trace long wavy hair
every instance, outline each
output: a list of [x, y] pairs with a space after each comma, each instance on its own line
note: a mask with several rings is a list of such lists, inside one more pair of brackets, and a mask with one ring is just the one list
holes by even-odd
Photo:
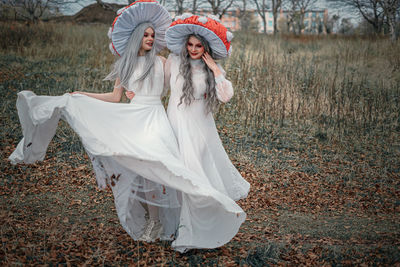
[[[127, 45], [124, 52], [121, 57], [117, 59], [115, 63], [113, 64], [111, 72], [108, 74], [104, 80], [115, 80], [119, 77], [121, 81], [120, 85], [127, 89], [129, 85], [129, 81], [136, 69], [137, 68], [138, 56], [139, 51], [142, 45], [142, 41], [144, 34], [145, 30], [150, 27], [154, 30], [154, 26], [149, 22], [145, 22], [138, 25], [133, 32], [130, 37]], [[145, 61], [143, 71], [140, 75], [135, 81], [143, 81], [149, 74], [153, 73], [152, 69], [154, 65], [156, 54], [155, 44], [153, 44], [152, 49], [145, 54]]]
[[[204, 48], [204, 52], [207, 52], [214, 58], [213, 52], [209, 45], [208, 41], [201, 36], [196, 34], [190, 34], [187, 38], [180, 54], [181, 63], [180, 66], [179, 71], [182, 76], [184, 80], [182, 91], [182, 95], [180, 98], [180, 102], [178, 106], [184, 103], [189, 106], [195, 98], [193, 94], [194, 90], [192, 76], [192, 71], [190, 61], [190, 56], [187, 49], [187, 45], [189, 38], [193, 36], [200, 41]], [[216, 93], [214, 72], [204, 63], [204, 69], [206, 72], [206, 111], [207, 113], [216, 111], [219, 104]]]

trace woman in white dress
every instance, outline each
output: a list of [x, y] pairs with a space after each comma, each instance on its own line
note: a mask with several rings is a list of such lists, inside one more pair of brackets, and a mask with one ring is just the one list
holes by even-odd
[[166, 32], [167, 47], [174, 53], [169, 56], [166, 65], [166, 79], [171, 89], [168, 107], [168, 117], [177, 138], [181, 155], [189, 169], [207, 178], [216, 190], [236, 200], [247, 197], [249, 185], [232, 164], [223, 147], [216, 128], [212, 113], [218, 106], [219, 102], [227, 103], [233, 95], [232, 83], [225, 78], [225, 73], [221, 66], [217, 65], [214, 60], [227, 57], [231, 50], [230, 42], [233, 36], [215, 17], [201, 17], [189, 14], [185, 14], [180, 17], [177, 17]]
[[[92, 162], [99, 186], [103, 189], [108, 185], [112, 188], [117, 212], [122, 226], [135, 241], [141, 239], [150, 242], [161, 236], [162, 239], [175, 239], [171, 247], [181, 252], [194, 248], [214, 248], [224, 245], [236, 234], [246, 215], [240, 207], [230, 198], [216, 190], [207, 180], [186, 168], [180, 159], [177, 142], [160, 99], [163, 92], [164, 82], [163, 60], [155, 55], [155, 51], [163, 46], [163, 34], [170, 21], [168, 12], [154, 0], [139, 0], [122, 10], [114, 22], [110, 35], [112, 40], [111, 48], [120, 56], [108, 78], [117, 80], [113, 92], [104, 94], [78, 93], [59, 96], [38, 96], [28, 90], [18, 93], [17, 106], [24, 137], [9, 158], [13, 164], [20, 163], [32, 163], [44, 158], [48, 145], [55, 133], [59, 119], [64, 119], [79, 136]], [[135, 96], [130, 104], [116, 103], [121, 96], [123, 88], [135, 92]], [[163, 229], [157, 223], [160, 219]], [[155, 31], [154, 44], [152, 42]], [[138, 56], [141, 52], [145, 56]]]

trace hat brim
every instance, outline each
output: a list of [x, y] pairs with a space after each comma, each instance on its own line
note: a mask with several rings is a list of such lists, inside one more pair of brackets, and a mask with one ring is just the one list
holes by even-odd
[[115, 50], [119, 55], [123, 54], [131, 34], [138, 25], [145, 22], [149, 22], [153, 24], [155, 33], [155, 40], [154, 44], [157, 51], [159, 51], [166, 47], [165, 33], [172, 20], [167, 10], [156, 2], [140, 2], [126, 8], [115, 20], [112, 28], [111, 37], [112, 44]]
[[212, 31], [206, 28], [199, 25], [193, 24], [177, 24], [167, 29], [166, 36], [167, 48], [176, 54], [180, 54], [181, 51], [185, 43], [187, 36], [192, 34], [196, 34], [201, 36], [207, 40], [214, 54], [215, 59], [225, 58], [229, 55], [229, 51], [227, 51], [226, 47], [222, 40]]

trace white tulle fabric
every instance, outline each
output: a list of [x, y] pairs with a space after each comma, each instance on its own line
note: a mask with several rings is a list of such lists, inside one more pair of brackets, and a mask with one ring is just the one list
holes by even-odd
[[[98, 184], [103, 189], [108, 183], [113, 191], [116, 208], [121, 225], [133, 239], [137, 240], [143, 232], [146, 222], [146, 206], [150, 204], [160, 207], [160, 216], [164, 229], [163, 239], [175, 239], [172, 244], [173, 248], [181, 252], [194, 248], [213, 248], [221, 246], [229, 241], [234, 236], [247, 215], [231, 198], [217, 190], [212, 182], [218, 178], [205, 178], [186, 168], [179, 156], [180, 154], [174, 134], [160, 100], [163, 89], [164, 74], [161, 59], [156, 59], [153, 81], [145, 80], [139, 90], [133, 82], [128, 89], [135, 91], [136, 95], [130, 104], [104, 102], [84, 95], [38, 96], [29, 91], [23, 91], [18, 94], [17, 106], [24, 137], [9, 158], [12, 163], [31, 163], [43, 159], [48, 145], [55, 133], [59, 118], [65, 119], [79, 136], [92, 161]], [[152, 88], [145, 87], [152, 83]], [[144, 59], [138, 63], [143, 65]]]
[[[209, 179], [209, 183], [217, 190], [221, 193], [228, 196], [234, 200], [238, 200], [247, 197], [250, 186], [248, 182], [243, 178], [233, 165], [230, 160], [224, 149], [216, 128], [212, 113], [207, 113], [204, 96], [206, 88], [206, 72], [204, 68], [204, 62], [201, 60], [191, 60], [193, 86], [195, 99], [189, 106], [183, 103], [179, 105], [184, 81], [182, 75], [179, 74], [180, 58], [179, 56], [171, 54], [166, 63], [165, 79], [166, 84], [170, 86], [171, 90], [168, 107], [168, 117], [172, 127], [177, 137], [181, 156], [187, 167], [198, 174]], [[231, 82], [225, 79], [223, 69], [219, 66], [223, 74], [216, 78], [216, 87], [218, 99], [223, 102], [227, 102], [233, 95], [233, 90]]]

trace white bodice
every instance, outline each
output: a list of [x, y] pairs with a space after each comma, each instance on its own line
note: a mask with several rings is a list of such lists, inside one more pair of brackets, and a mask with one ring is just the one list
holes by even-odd
[[[180, 73], [179, 66], [180, 68], [180, 57], [171, 53], [165, 65], [165, 88], [171, 87], [171, 94], [170, 99], [174, 99], [178, 100], [182, 95], [182, 90], [184, 82], [184, 78]], [[205, 63], [201, 59], [195, 60], [190, 59], [192, 74], [193, 88], [194, 90], [193, 95], [196, 100], [204, 100], [204, 95], [206, 92], [206, 85], [207, 73], [205, 67]], [[226, 102], [230, 100], [233, 95], [233, 88], [231, 82], [225, 79], [225, 72], [219, 64], [218, 66], [223, 74], [215, 78], [216, 85], [215, 87], [218, 100], [222, 102]]]
[[[192, 71], [192, 75], [193, 87], [194, 91], [193, 94], [196, 99], [200, 99], [204, 98], [204, 94], [206, 90], [206, 73], [204, 67], [204, 61], [200, 60], [190, 60]], [[171, 82], [175, 85], [170, 87], [175, 90], [171, 90], [171, 97], [176, 97], [180, 98], [182, 94], [182, 90], [184, 82], [183, 76], [179, 74], [180, 58], [174, 55], [174, 60], [176, 60], [176, 64], [171, 64], [170, 68], [171, 76]]]
[[150, 74], [142, 81], [137, 81], [137, 78], [142, 74], [145, 61], [145, 56], [139, 56], [138, 59], [137, 68], [131, 78], [130, 78], [128, 90], [135, 92], [135, 96], [159, 96], [163, 93], [164, 81], [164, 77], [163, 64], [161, 59], [157, 56], [154, 63], [154, 66]]

